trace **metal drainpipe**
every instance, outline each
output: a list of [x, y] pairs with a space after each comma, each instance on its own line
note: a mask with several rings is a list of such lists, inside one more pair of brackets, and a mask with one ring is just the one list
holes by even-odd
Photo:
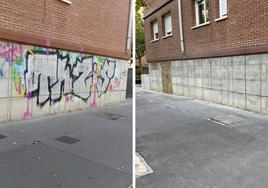
[[178, 0], [178, 10], [179, 24], [180, 40], [181, 48], [181, 52], [184, 53], [185, 53], [184, 40], [183, 28], [182, 17], [182, 10], [181, 1], [183, 0]]
[[132, 25], [133, 17], [132, 10], [133, 4], [133, 0], [130, 0], [130, 5], [129, 18], [128, 29], [127, 42], [126, 47], [126, 51], [130, 51], [131, 50], [131, 46], [132, 30]]

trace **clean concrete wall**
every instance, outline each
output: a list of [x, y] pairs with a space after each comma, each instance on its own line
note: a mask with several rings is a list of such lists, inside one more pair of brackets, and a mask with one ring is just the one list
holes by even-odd
[[160, 63], [155, 63], [153, 64], [149, 64], [149, 72], [150, 88], [151, 90], [161, 92], [163, 91], [162, 86], [161, 68], [161, 67]]
[[141, 82], [142, 88], [147, 89], [145, 90], [150, 90], [150, 81], [149, 74], [141, 74]]
[[0, 47], [0, 121], [23, 120], [55, 114], [65, 112], [94, 108], [105, 105], [120, 102], [125, 100], [127, 75], [127, 61], [123, 60], [97, 56], [86, 54], [40, 47], [24, 45], [1, 41]]
[[[171, 66], [171, 71], [173, 91], [174, 94], [179, 95], [188, 96], [221, 104], [260, 113], [268, 114], [268, 54], [261, 54], [257, 55], [241, 56], [204, 59], [188, 60], [172, 61]], [[162, 88], [161, 77], [161, 68], [159, 64], [154, 70], [150, 69], [150, 85], [152, 90], [156, 90], [155, 88]], [[155, 85], [159, 83], [159, 87]], [[155, 78], [152, 81], [151, 78]]]

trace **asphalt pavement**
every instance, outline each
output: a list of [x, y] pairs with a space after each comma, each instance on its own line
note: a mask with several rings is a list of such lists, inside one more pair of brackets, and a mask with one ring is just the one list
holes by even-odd
[[0, 124], [0, 187], [3, 188], [99, 188], [126, 188], [131, 184], [132, 178], [132, 104], [130, 99], [124, 103], [113, 106], [101, 108], [94, 110], [62, 114], [33, 120]]
[[268, 188], [268, 116], [254, 113], [190, 98], [186, 97], [163, 94], [155, 92], [146, 91], [138, 87], [137, 90], [137, 134], [137, 151], [144, 159], [154, 172], [151, 174], [137, 178], [137, 188], [254, 188]]

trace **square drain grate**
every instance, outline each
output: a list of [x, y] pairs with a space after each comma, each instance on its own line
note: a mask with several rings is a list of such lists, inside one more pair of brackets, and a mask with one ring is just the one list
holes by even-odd
[[56, 140], [67, 144], [71, 144], [69, 145], [74, 144], [76, 143], [81, 141], [80, 140], [72, 137], [66, 136], [62, 136], [55, 139]]
[[221, 125], [225, 126], [235, 123], [242, 122], [243, 120], [242, 118], [231, 114], [221, 114], [223, 115], [219, 115], [214, 117], [210, 117], [208, 120], [212, 121]]
[[97, 114], [98, 116], [106, 118], [106, 119], [115, 120], [126, 118], [125, 116], [118, 114], [111, 113], [107, 112], [102, 112]]
[[6, 137], [8, 136], [1, 135], [0, 134], [0, 139], [8, 138]]

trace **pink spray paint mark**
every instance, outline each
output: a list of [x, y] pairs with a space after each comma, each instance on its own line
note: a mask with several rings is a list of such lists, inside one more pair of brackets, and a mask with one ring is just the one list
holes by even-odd
[[23, 55], [23, 50], [22, 45], [19, 45], [20, 56], [22, 59]]
[[23, 56], [22, 55], [22, 49], [21, 45], [15, 45], [14, 43], [14, 46], [10, 45], [9, 45], [4, 44], [0, 45], [0, 57], [11, 61], [13, 56], [14, 58], [18, 56], [19, 55]]
[[46, 50], [47, 56], [49, 53], [49, 48], [47, 48], [51, 46], [51, 41], [48, 37], [46, 40], [46, 48], [47, 46]]
[[[67, 95], [66, 96], [66, 102], [71, 102], [72, 100], [72, 96], [73, 95], [69, 94]], [[68, 84], [69, 88], [72, 86], [72, 81], [70, 79]]]
[[83, 55], [83, 51], [84, 53], [85, 49], [83, 45], [80, 45], [80, 50], [81, 54], [80, 52], [81, 59], [82, 61]]
[[[27, 120], [30, 119], [31, 115], [30, 110], [30, 101], [31, 97], [28, 89], [27, 87], [27, 95], [26, 93], [27, 101], [27, 108], [26, 112], [24, 112], [23, 116], [23, 120]], [[28, 80], [28, 86], [30, 86], [30, 80]]]
[[90, 106], [90, 108], [96, 108], [97, 107], [96, 98], [96, 91], [95, 91], [93, 96], [93, 100]]
[[80, 47], [80, 52], [84, 52], [85, 50], [85, 48], [82, 44]]
[[67, 95], [66, 98], [66, 102], [71, 102], [72, 100], [72, 95]]

